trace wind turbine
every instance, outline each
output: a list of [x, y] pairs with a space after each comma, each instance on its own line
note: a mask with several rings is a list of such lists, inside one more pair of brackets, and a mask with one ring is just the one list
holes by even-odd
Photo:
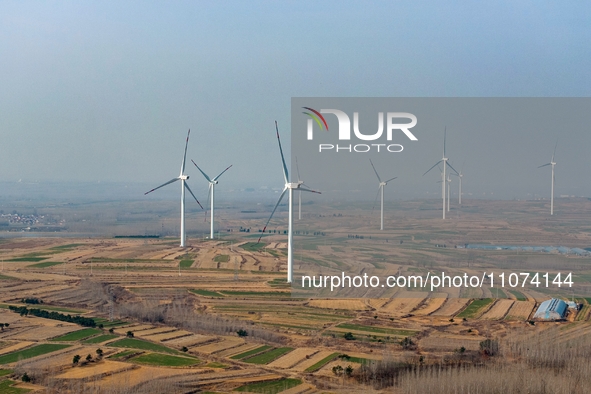
[[214, 239], [214, 189], [216, 184], [218, 184], [218, 180], [221, 176], [225, 172], [233, 166], [231, 165], [224, 170], [218, 175], [212, 179], [192, 160], [193, 163], [202, 174], [209, 183], [208, 193], [208, 197], [211, 201], [211, 216], [210, 223], [211, 221], [210, 232], [210, 239]]
[[[378, 192], [379, 194], [381, 191], [381, 215], [380, 230], [384, 230], [384, 186], [388, 184], [391, 181], [398, 178], [396, 177], [395, 177], [385, 181], [382, 181], [375, 168], [370, 158], [370, 162], [378, 180], [379, 181]], [[376, 198], [377, 200], [377, 196], [376, 194]]]
[[314, 193], [321, 194], [321, 193], [310, 189], [304, 186], [302, 182], [293, 183], [289, 181], [289, 176], [281, 145], [278, 129], [277, 121], [275, 121], [276, 131], [277, 138], [282, 161], [284, 179], [285, 183], [284, 188], [269, 218], [264, 227], [258, 242], [260, 242], [262, 235], [265, 231], [277, 208], [281, 202], [287, 191], [289, 191], [288, 204], [289, 208], [288, 219], [288, 246], [287, 275], [287, 283], [291, 283], [293, 278], [293, 203], [292, 205], [293, 197], [293, 190], [312, 192]]
[[556, 148], [557, 146], [557, 142], [554, 150], [551, 161], [549, 163], [542, 165], [537, 168], [539, 168], [551, 165], [551, 215], [553, 215], [553, 211], [554, 193], [554, 185], [555, 177], [554, 168], [557, 163], [554, 161]]
[[425, 175], [434, 168], [443, 162], [442, 181], [442, 197], [443, 203], [442, 207], [443, 213], [443, 219], [445, 219], [446, 205], [446, 198], [445, 194], [446, 184], [446, 167], [448, 166], [457, 174], [458, 172], [450, 165], [446, 156], [446, 127], [444, 131], [443, 151], [443, 155], [441, 160], [436, 163], [428, 170], [422, 175]]
[[175, 182], [179, 180], [181, 181], [181, 214], [180, 243], [180, 247], [185, 247], [185, 241], [186, 237], [185, 230], [185, 187], [193, 197], [198, 204], [203, 210], [203, 208], [186, 182], [189, 178], [189, 176], [184, 174], [187, 148], [189, 139], [190, 129], [187, 135], [185, 149], [179, 176], [145, 193], [146, 195], [154, 191], [167, 185]]

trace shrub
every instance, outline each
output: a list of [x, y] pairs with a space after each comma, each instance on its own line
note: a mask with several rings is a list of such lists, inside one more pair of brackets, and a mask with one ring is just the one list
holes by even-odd
[[400, 343], [401, 347], [405, 350], [411, 350], [415, 348], [416, 346], [415, 344], [410, 337], [405, 337]]
[[246, 331], [247, 330], [241, 329], [237, 331], [237, 335], [240, 337], [244, 337], [248, 336], [248, 332]]
[[128, 338], [132, 338], [134, 337], [134, 333], [131, 331], [127, 331], [126, 335]]
[[184, 352], [188, 352], [188, 348], [185, 346], [183, 346], [181, 350]]
[[340, 365], [336, 365], [338, 366], [334, 366], [332, 369], [333, 374], [337, 376], [341, 376], [342, 375], [344, 370], [342, 366]]
[[27, 372], [26, 374], [25, 372], [21, 378], [22, 382], [30, 382], [31, 380], [32, 379], [28, 376]]
[[81, 358], [81, 356], [79, 355], [75, 355], [73, 358], [73, 364], [78, 364]]
[[348, 332], [344, 334], [344, 339], [349, 340], [355, 340], [355, 339], [354, 335], [350, 332]]
[[351, 365], [348, 365], [345, 369], [344, 371], [346, 376], [351, 377], [351, 376], [353, 372], [353, 367], [352, 369]]

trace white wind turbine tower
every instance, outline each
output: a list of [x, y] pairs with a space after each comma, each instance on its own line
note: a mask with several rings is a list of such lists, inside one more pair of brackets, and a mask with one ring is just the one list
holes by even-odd
[[[397, 177], [395, 177], [385, 181], [382, 181], [375, 168], [370, 158], [370, 163], [379, 182], [378, 191], [378, 193], [381, 193], [381, 213], [380, 230], [384, 230], [384, 188], [388, 183], [389, 182], [395, 179], [397, 179]], [[377, 196], [376, 194], [376, 198], [377, 200]]]
[[449, 213], [450, 209], [450, 194], [451, 182], [451, 178], [448, 174], [447, 179], [447, 184], [448, 182], [447, 189], [447, 210]]
[[554, 187], [555, 175], [554, 168], [557, 163], [554, 161], [556, 148], [557, 146], [557, 142], [552, 156], [551, 162], [548, 163], [540, 166], [537, 168], [540, 168], [551, 165], [551, 215], [553, 215], [554, 192]]
[[224, 170], [218, 175], [212, 179], [205, 173], [201, 169], [193, 160], [191, 160], [193, 163], [202, 174], [209, 183], [208, 198], [211, 202], [211, 216], [210, 223], [211, 221], [210, 232], [210, 239], [214, 239], [214, 189], [216, 184], [218, 184], [218, 180], [221, 176], [225, 172], [233, 166], [231, 165]]
[[279, 135], [277, 121], [275, 121], [276, 131], [282, 162], [284, 179], [285, 183], [284, 188], [269, 218], [264, 227], [258, 242], [260, 242], [262, 235], [265, 231], [277, 208], [281, 202], [286, 192], [289, 191], [288, 204], [289, 209], [288, 218], [288, 246], [287, 277], [287, 283], [291, 283], [293, 278], [293, 190], [312, 192], [320, 194], [320, 192], [315, 191], [303, 186], [301, 182], [293, 183], [289, 181], [289, 175], [283, 153]]
[[443, 152], [443, 156], [441, 160], [436, 163], [428, 170], [422, 175], [425, 175], [434, 168], [443, 162], [442, 181], [441, 180], [442, 186], [442, 197], [443, 203], [442, 207], [443, 215], [443, 219], [445, 219], [446, 207], [446, 198], [445, 194], [446, 184], [446, 167], [449, 166], [457, 175], [457, 171], [450, 165], [446, 156], [446, 128], [444, 131]]
[[184, 174], [186, 158], [186, 154], [190, 132], [189, 130], [186, 141], [185, 149], [179, 176], [145, 193], [146, 195], [158, 189], [167, 185], [175, 182], [179, 180], [181, 181], [181, 210], [180, 247], [185, 247], [186, 234], [185, 233], [185, 188], [189, 191], [201, 208], [203, 208], [189, 187], [186, 181], [190, 178]]

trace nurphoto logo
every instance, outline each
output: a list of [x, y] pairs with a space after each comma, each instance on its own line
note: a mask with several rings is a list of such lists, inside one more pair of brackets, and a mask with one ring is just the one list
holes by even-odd
[[[319, 129], [329, 131], [328, 124], [323, 114], [332, 114], [336, 116], [338, 123], [338, 141], [351, 141], [351, 124], [350, 117], [343, 111], [335, 109], [321, 109], [319, 111], [309, 107], [301, 107], [306, 110], [302, 113], [308, 116], [307, 123], [307, 140], [314, 140], [314, 122], [318, 125]], [[386, 141], [391, 142], [396, 132], [401, 131], [406, 137], [412, 141], [418, 141], [416, 137], [409, 129], [413, 128], [417, 123], [417, 118], [414, 114], [405, 112], [387, 112], [385, 117], [386, 119]], [[404, 148], [401, 144], [375, 143], [368, 144], [364, 143], [360, 144], [332, 144], [323, 143], [319, 144], [319, 153], [327, 151], [340, 152], [352, 152], [363, 153], [372, 151], [397, 153], [402, 152]], [[384, 112], [378, 112], [378, 130], [372, 134], [366, 134], [361, 132], [359, 126], [359, 112], [353, 112], [353, 133], [356, 139], [363, 141], [376, 141], [382, 139], [384, 132]], [[402, 119], [410, 120], [410, 122], [400, 123]]]

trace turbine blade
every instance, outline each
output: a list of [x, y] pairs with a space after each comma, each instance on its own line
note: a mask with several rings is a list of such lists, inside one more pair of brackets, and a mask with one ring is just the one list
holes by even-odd
[[299, 168], [297, 157], [296, 155], [296, 166], [298, 178], [298, 182], [300, 182], [301, 181], [300, 177]]
[[551, 165], [551, 163], [547, 163], [547, 164], [542, 165], [537, 168], [540, 168]]
[[378, 199], [381, 187], [381, 184], [378, 188], [378, 191], [377, 191], [373, 206], [372, 207], [372, 213], [374, 209], [377, 202], [377, 198]]
[[286, 185], [289, 181], [289, 178], [288, 171], [284, 157], [280, 140], [278, 129], [277, 121], [275, 121], [277, 138], [278, 138], [278, 142], [281, 156], [283, 168], [284, 177]]
[[264, 227], [260, 237], [259, 238], [257, 242], [258, 243], [259, 243], [267, 227], [275, 212], [277, 208], [281, 202], [288, 188], [284, 188], [272, 212]]
[[212, 183], [210, 182], [208, 185], [208, 197], [205, 209], [205, 217], [204, 222], [207, 222], [207, 213], [208, 211], [211, 194]]
[[321, 192], [313, 190], [307, 187], [302, 187], [302, 185], [300, 185], [300, 187], [295, 190], [302, 191], [310, 192], [314, 193], [321, 194]]
[[450, 163], [446, 161], [447, 166], [449, 166], [458, 176], [459, 174], [455, 169]]
[[393, 180], [397, 179], [397, 177], [395, 177], [390, 179], [386, 181], [384, 182], [387, 183]]
[[177, 177], [157, 187], [152, 189], [144, 194], [146, 195], [158, 189], [174, 182], [178, 181], [180, 178]]
[[190, 132], [190, 129], [189, 129], [186, 140], [186, 144], [185, 147], [183, 160], [182, 162], [180, 175], [183, 175], [185, 170], [186, 155], [187, 151], [188, 144]]
[[370, 160], [372, 159], [369, 159], [373, 169], [380, 183], [382, 182], [381, 179], [378, 174], [372, 161]]
[[211, 182], [211, 179], [206, 175], [208, 174], [205, 174], [195, 162], [191, 159], [192, 162], [198, 169], [206, 179], [209, 182]]
[[220, 174], [213, 178], [213, 181], [216, 181], [220, 176], [221, 178], [221, 175], [231, 168], [234, 165], [231, 165], [228, 167], [220, 173]]
[[444, 129], [444, 133], [443, 150], [443, 156], [445, 159], [446, 149], [446, 125]]
[[554, 151], [552, 156], [552, 160], [550, 161], [554, 162], [555, 154], [557, 146], [558, 140], [555, 145]]
[[434, 168], [440, 164], [442, 160], [439, 161], [435, 164], [428, 170], [423, 174], [423, 176], [425, 175]]
[[186, 188], [194, 198], [197, 203], [198, 203], [202, 210], [203, 208], [203, 207], [197, 199], [192, 191], [188, 185], [188, 182], [187, 184], [186, 180], [184, 184]]

